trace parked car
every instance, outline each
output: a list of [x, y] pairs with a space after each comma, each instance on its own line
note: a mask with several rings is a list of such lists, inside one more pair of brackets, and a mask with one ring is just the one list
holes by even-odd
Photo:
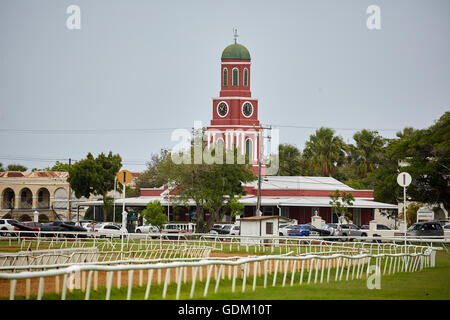
[[[100, 238], [112, 237], [116, 236], [121, 239], [122, 235], [123, 234], [128, 232], [126, 231], [122, 232], [121, 228], [113, 224], [103, 224], [99, 225], [95, 225], [94, 232], [96, 232], [99, 234]], [[125, 234], [124, 237], [126, 236]]]
[[216, 234], [220, 234], [222, 229], [225, 225], [223, 224], [214, 224], [209, 233]]
[[[35, 236], [35, 230], [31, 227], [27, 226], [22, 223], [17, 222], [12, 222], [10, 223], [14, 226], [14, 230], [17, 231], [21, 231], [17, 233], [13, 233], [10, 235], [25, 237], [30, 237]], [[23, 232], [25, 231], [32, 231], [30, 232]]]
[[230, 231], [230, 235], [240, 235], [240, 226], [238, 225], [232, 225], [232, 227]]
[[217, 232], [220, 234], [230, 234], [231, 230], [233, 225], [229, 224], [224, 224], [226, 225], [223, 225], [221, 229]]
[[288, 230], [288, 236], [309, 236], [310, 234], [310, 230], [305, 226], [307, 225], [294, 225], [296, 226], [289, 227]]
[[[11, 231], [14, 230], [14, 226], [13, 223], [17, 223], [19, 222], [13, 219], [0, 219], [0, 230], [2, 230], [6, 231], [7, 230]], [[9, 232], [2, 232], [0, 231], [0, 234], [3, 236], [7, 236], [11, 233]]]
[[28, 222], [23, 222], [23, 224], [34, 229], [36, 231], [40, 231], [41, 228], [43, 224], [38, 222], [26, 221]]
[[444, 230], [439, 222], [423, 222], [421, 223], [416, 223], [410, 226], [407, 230], [406, 234], [407, 236], [416, 237], [443, 237], [444, 235]]
[[284, 224], [280, 224], [278, 229], [279, 231], [279, 236], [288, 236], [288, 229], [293, 226], [295, 226], [294, 224], [290, 223], [282, 223]]
[[159, 228], [150, 224], [144, 224], [146, 225], [138, 226], [135, 231], [137, 233], [157, 233], [159, 232]]
[[[339, 236], [345, 236], [366, 237], [367, 235], [367, 231], [365, 230], [360, 229], [357, 225], [351, 224], [341, 224], [340, 226], [339, 224], [336, 230], [337, 231], [336, 235]], [[349, 239], [352, 240], [353, 238]]]
[[[74, 231], [75, 232], [86, 232], [86, 229], [82, 228], [83, 227], [76, 226], [75, 222], [67, 221], [54, 221], [54, 222], [42, 224], [41, 231], [45, 231], [66, 232]], [[86, 237], [86, 235], [81, 235], [73, 233], [62, 233], [60, 234], [50, 233], [45, 234], [48, 236], [73, 237]]]
[[303, 226], [310, 231], [310, 235], [314, 236], [318, 235], [319, 236], [326, 236], [330, 235], [330, 232], [327, 230], [317, 228], [309, 224], [304, 224]]
[[446, 225], [442, 228], [444, 228], [444, 231], [450, 231], [450, 224], [449, 224], [447, 225]]
[[337, 234], [336, 230], [338, 226], [338, 224], [336, 223], [329, 223], [322, 225], [320, 229], [330, 232], [329, 233], [328, 235], [333, 236]]

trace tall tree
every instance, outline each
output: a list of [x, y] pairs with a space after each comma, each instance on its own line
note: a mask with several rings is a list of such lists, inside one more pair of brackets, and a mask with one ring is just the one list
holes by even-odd
[[101, 153], [96, 158], [90, 153], [88, 153], [87, 157], [79, 161], [72, 165], [69, 171], [69, 178], [67, 179], [72, 189], [78, 198], [83, 196], [88, 198], [92, 195], [101, 195], [103, 199], [103, 203], [107, 204], [107, 193], [114, 189], [114, 180], [117, 173], [120, 169], [122, 165], [121, 162], [122, 160], [119, 154], [114, 155], [110, 151], [108, 155]]
[[410, 173], [412, 177], [412, 182], [408, 189], [408, 195], [416, 201], [438, 205], [442, 203], [446, 210], [450, 212], [450, 112], [446, 112], [438, 121], [427, 129], [418, 130], [408, 139], [402, 141], [401, 147], [405, 149], [406, 157], [404, 160], [404, 170]]
[[382, 149], [385, 143], [385, 139], [378, 135], [378, 132], [364, 129], [352, 135], [355, 142], [355, 146], [351, 145], [349, 149], [349, 153], [351, 158], [355, 165], [356, 172], [360, 178], [366, 178], [369, 173], [373, 172], [378, 165], [381, 159], [382, 153]]
[[[256, 178], [250, 171], [250, 164], [227, 164], [225, 160], [225, 153], [223, 153], [222, 164], [215, 163], [209, 164], [203, 162], [200, 164], [175, 164], [170, 157], [165, 158], [158, 166], [158, 173], [161, 178], [165, 180], [177, 196], [170, 199], [176, 203], [182, 204], [192, 199], [196, 204], [196, 230], [199, 232], [206, 232], [210, 230], [215, 222], [219, 220], [225, 213], [230, 211], [235, 215], [237, 210], [235, 200], [245, 194], [242, 184], [248, 182], [255, 180]], [[209, 212], [210, 216], [207, 222], [205, 222], [205, 211]], [[233, 155], [236, 157], [238, 153], [236, 148]], [[195, 151], [192, 147], [191, 154]]]
[[288, 144], [279, 144], [279, 168], [278, 175], [283, 176], [294, 176], [301, 175], [301, 154], [298, 148], [292, 145]]
[[336, 170], [345, 160], [345, 144], [341, 137], [334, 135], [334, 130], [322, 127], [315, 132], [305, 144], [303, 155], [312, 167], [322, 176], [331, 176]]

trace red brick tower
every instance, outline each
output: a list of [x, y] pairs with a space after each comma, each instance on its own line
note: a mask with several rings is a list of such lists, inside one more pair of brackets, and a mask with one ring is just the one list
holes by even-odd
[[237, 44], [235, 39], [235, 43], [228, 46], [224, 49], [221, 59], [221, 88], [219, 97], [213, 99], [213, 117], [211, 121], [211, 125], [207, 127], [206, 131], [208, 146], [220, 142], [228, 149], [235, 147], [243, 154], [247, 153], [256, 173], [258, 172], [259, 140], [260, 123], [258, 119], [258, 99], [251, 97], [250, 85], [251, 83], [251, 60], [249, 52], [243, 45]]

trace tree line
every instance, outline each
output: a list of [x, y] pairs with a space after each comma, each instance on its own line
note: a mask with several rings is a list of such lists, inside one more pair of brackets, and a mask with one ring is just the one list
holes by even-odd
[[450, 112], [445, 112], [434, 124], [425, 129], [415, 129], [408, 127], [397, 133], [395, 138], [390, 139], [380, 136], [378, 132], [364, 129], [357, 132], [353, 135], [354, 143], [346, 144], [341, 137], [336, 135], [333, 129], [323, 127], [315, 131], [306, 142], [302, 151], [290, 144], [283, 144], [279, 146], [280, 169], [278, 175], [327, 176], [335, 178], [356, 189], [373, 189], [375, 201], [397, 204], [402, 198], [402, 188], [397, 185], [396, 178], [399, 173], [405, 171], [412, 175], [412, 183], [408, 188], [408, 197], [415, 201], [437, 205], [442, 204], [447, 211], [450, 209]]

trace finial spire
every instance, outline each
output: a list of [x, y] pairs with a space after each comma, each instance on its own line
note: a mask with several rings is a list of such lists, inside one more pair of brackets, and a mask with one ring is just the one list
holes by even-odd
[[234, 36], [233, 34], [234, 40], [235, 45], [237, 42], [238, 33], [237, 35], [237, 29], [233, 28]]

